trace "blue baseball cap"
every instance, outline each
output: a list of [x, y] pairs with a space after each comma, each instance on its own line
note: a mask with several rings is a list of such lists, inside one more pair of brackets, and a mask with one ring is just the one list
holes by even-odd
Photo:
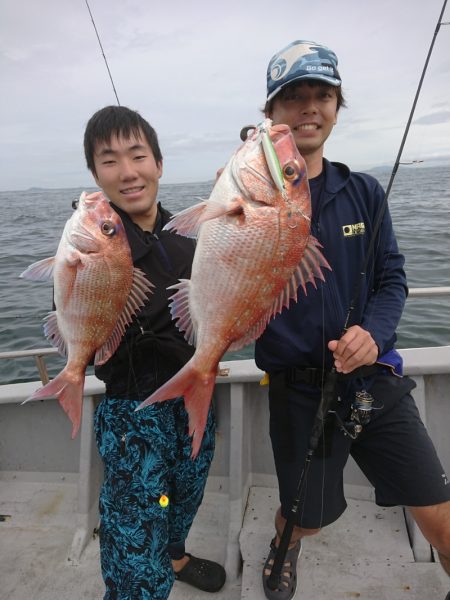
[[337, 87], [341, 85], [341, 79], [337, 69], [338, 61], [336, 54], [326, 46], [310, 41], [296, 40], [271, 57], [267, 70], [267, 101], [271, 100], [279, 91], [292, 82], [310, 79], [316, 79]]

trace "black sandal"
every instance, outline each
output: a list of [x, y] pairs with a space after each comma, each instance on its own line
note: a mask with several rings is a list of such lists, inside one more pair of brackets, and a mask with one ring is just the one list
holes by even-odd
[[265, 562], [262, 576], [265, 595], [268, 600], [291, 600], [296, 592], [297, 582], [297, 561], [302, 549], [300, 540], [290, 549], [287, 551], [278, 587], [273, 590], [268, 587], [267, 582], [269, 575], [266, 575], [266, 571], [271, 572], [277, 549], [274, 538], [271, 542], [269, 554]]
[[185, 554], [191, 558], [186, 565], [175, 574], [175, 579], [186, 583], [203, 591], [210, 592], [217, 592], [222, 588], [225, 582], [226, 576], [224, 568], [219, 564], [210, 560], [197, 558], [188, 553]]

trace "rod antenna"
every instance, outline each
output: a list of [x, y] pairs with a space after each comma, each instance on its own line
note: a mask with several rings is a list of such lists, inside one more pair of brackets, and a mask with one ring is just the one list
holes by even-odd
[[120, 106], [119, 99], [115, 87], [114, 83], [104, 51], [102, 45], [96, 26], [88, 1], [89, 0], [85, 0], [86, 5], [90, 15], [91, 19], [97, 38], [105, 63], [109, 76], [112, 86], [117, 102], [118, 106]]

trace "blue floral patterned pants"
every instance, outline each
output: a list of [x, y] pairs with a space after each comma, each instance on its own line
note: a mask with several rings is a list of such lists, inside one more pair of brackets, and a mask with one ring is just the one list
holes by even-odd
[[213, 413], [211, 408], [200, 452], [195, 460], [191, 459], [191, 440], [187, 432], [187, 417], [182, 398], [149, 406], [139, 412], [134, 412], [140, 401], [105, 397], [96, 410], [95, 429], [98, 448], [104, 464], [104, 481], [100, 496], [100, 549], [102, 573], [106, 588], [105, 600], [164, 600], [168, 598], [174, 579], [169, 547], [182, 548], [202, 499], [210, 464], [214, 455], [215, 429]]

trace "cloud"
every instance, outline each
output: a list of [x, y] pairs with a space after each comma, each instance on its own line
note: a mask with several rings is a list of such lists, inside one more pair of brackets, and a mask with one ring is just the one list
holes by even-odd
[[[226, 5], [201, 0], [148, 3], [137, 0], [109, 2], [90, 0], [90, 6], [121, 104], [139, 111], [157, 129], [165, 159], [165, 182], [180, 181], [182, 177], [209, 179], [239, 145], [239, 131], [246, 123], [257, 123], [263, 118], [259, 110], [264, 101], [266, 65], [273, 53], [294, 39], [314, 39], [336, 50], [349, 108], [341, 112], [338, 124], [326, 147], [336, 159], [352, 165], [385, 163], [398, 146], [441, 6], [441, 0], [429, 0], [425, 11], [422, 0], [410, 0], [405, 12], [405, 0], [379, 0], [375, 3], [346, 0], [336, 3], [320, 0], [303, 9], [296, 0], [283, 0], [275, 18], [270, 0], [228, 0]], [[44, 187], [50, 181], [72, 187], [87, 181], [81, 144], [86, 120], [98, 109], [116, 101], [92, 23], [83, 0], [38, 0], [2, 0], [0, 27], [0, 68], [2, 72], [2, 92], [0, 99], [0, 188], [23, 189], [24, 184]], [[448, 84], [444, 76], [450, 65], [445, 37], [438, 35], [420, 97], [416, 122], [425, 141], [423, 150], [450, 152]]]
[[430, 125], [446, 123], [450, 122], [450, 111], [442, 111], [440, 112], [432, 113], [428, 115], [425, 115], [414, 120], [414, 124], [423, 125]]

